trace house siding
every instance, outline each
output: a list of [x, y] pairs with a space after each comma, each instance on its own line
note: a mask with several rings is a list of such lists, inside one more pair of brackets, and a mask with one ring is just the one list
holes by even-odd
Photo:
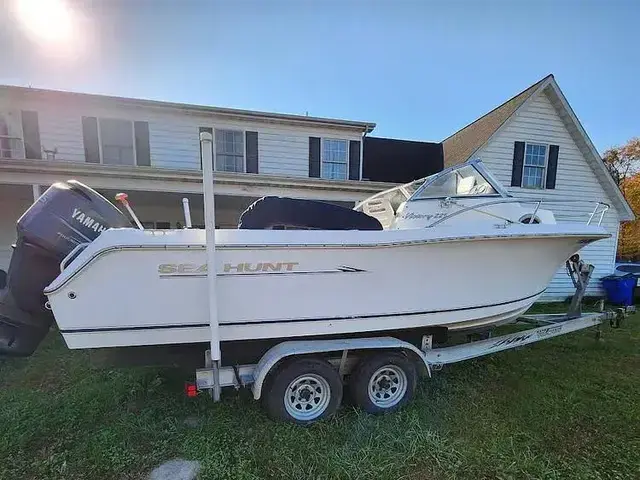
[[210, 127], [220, 129], [233, 129], [258, 132], [258, 159], [259, 173], [285, 176], [308, 177], [308, 140], [310, 136], [336, 138], [361, 141], [361, 132], [349, 127], [343, 129], [311, 125], [298, 126], [278, 123], [272, 120], [230, 120], [201, 112], [158, 107], [144, 107], [121, 105], [110, 106], [102, 102], [87, 102], [80, 98], [72, 100], [66, 97], [64, 101], [41, 95], [35, 99], [20, 95], [11, 96], [6, 92], [0, 92], [0, 109], [16, 112], [23, 110], [33, 110], [38, 112], [42, 148], [49, 150], [57, 149], [55, 160], [77, 162], [85, 162], [85, 157], [82, 130], [82, 116], [112, 118], [148, 122], [151, 163], [152, 167], [186, 170], [200, 170], [199, 127]]
[[309, 135], [305, 135], [300, 132], [278, 132], [273, 130], [267, 131], [259, 131], [258, 147], [259, 149], [259, 172], [274, 175], [309, 176]]
[[[38, 115], [40, 127], [41, 145], [44, 150], [57, 150], [54, 159], [75, 162], [85, 162], [85, 153], [83, 140], [82, 119], [82, 114], [74, 115], [75, 112], [71, 112], [58, 108], [55, 105], [45, 104], [43, 105], [34, 105], [34, 110], [38, 111]], [[42, 158], [46, 158], [45, 154]]]
[[[546, 208], [551, 209], [559, 222], [586, 222], [594, 206], [587, 203], [563, 203], [558, 200], [567, 199], [585, 201], [602, 201], [612, 204], [595, 173], [576, 145], [556, 110], [545, 93], [541, 92], [522, 106], [472, 158], [480, 158], [487, 167], [503, 185], [508, 186], [511, 182], [514, 142], [519, 141], [559, 145], [558, 165], [555, 189], [534, 190], [517, 187], [506, 187], [513, 196], [528, 198], [541, 198], [547, 201], [556, 201], [547, 204]], [[581, 251], [582, 258], [596, 267], [587, 292], [588, 295], [603, 295], [599, 279], [611, 273], [614, 267], [620, 216], [613, 206], [605, 215], [603, 226], [612, 234], [611, 238], [599, 241], [590, 245]], [[543, 296], [543, 300], [555, 300], [564, 299], [575, 290], [563, 267], [557, 273]]]

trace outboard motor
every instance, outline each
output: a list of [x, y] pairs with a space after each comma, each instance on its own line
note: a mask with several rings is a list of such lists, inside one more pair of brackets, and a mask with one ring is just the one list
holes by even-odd
[[52, 312], [45, 307], [46, 299], [42, 291], [60, 274], [60, 263], [78, 244], [91, 242], [108, 228], [131, 227], [130, 222], [116, 207], [96, 191], [74, 180], [53, 184], [17, 221], [17, 240], [11, 259], [6, 284], [0, 292], [0, 355], [23, 356], [31, 355], [45, 336], [53, 320]]

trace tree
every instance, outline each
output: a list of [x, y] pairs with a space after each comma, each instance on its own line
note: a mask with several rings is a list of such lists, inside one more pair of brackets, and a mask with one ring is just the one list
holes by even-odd
[[[617, 256], [621, 259], [635, 261], [640, 260], [640, 220], [637, 219], [632, 221], [624, 222], [621, 226], [619, 231]], [[636, 215], [640, 212], [640, 173], [622, 180], [621, 188], [627, 201]]]
[[609, 149], [604, 153], [603, 160], [606, 166], [613, 178], [619, 186], [622, 186], [624, 179], [628, 178], [637, 174], [640, 170], [640, 138], [636, 137], [628, 141], [625, 145], [616, 147]]
[[[640, 138], [636, 137], [628, 141], [625, 145], [609, 149], [604, 153], [603, 160], [612, 177], [620, 188], [623, 195], [637, 216], [640, 212]], [[622, 223], [619, 233], [618, 244], [618, 258], [632, 260], [640, 259], [640, 219]]]

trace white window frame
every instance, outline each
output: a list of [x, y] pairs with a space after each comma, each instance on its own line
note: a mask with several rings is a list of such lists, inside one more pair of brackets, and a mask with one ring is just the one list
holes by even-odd
[[[333, 181], [338, 181], [349, 180], [350, 156], [350, 140], [348, 139], [336, 137], [321, 137], [320, 162], [320, 178], [323, 179]], [[346, 143], [346, 167], [345, 178], [342, 179], [326, 178], [322, 176], [322, 166], [324, 162], [324, 140], [333, 140], [342, 141]], [[325, 162], [328, 163], [338, 163], [336, 162]], [[361, 148], [362, 151], [362, 145]]]
[[[13, 156], [13, 149], [10, 144], [10, 150], [12, 153], [11, 159], [26, 159], [26, 150], [24, 140], [24, 134], [22, 122], [22, 112], [17, 110], [0, 108], [0, 116], [5, 118], [9, 132], [8, 138], [11, 143], [11, 139], [17, 139], [21, 144], [17, 152], [18, 156]], [[20, 121], [16, 124], [12, 124], [9, 120], [9, 118], [19, 113]], [[11, 134], [13, 130], [19, 135], [14, 137]]]
[[213, 139], [213, 152], [214, 156], [213, 163], [213, 167], [214, 171], [218, 171], [216, 166], [218, 153], [217, 150], [217, 140], [219, 131], [227, 131], [240, 132], [242, 133], [243, 145], [242, 151], [243, 163], [242, 172], [221, 170], [221, 172], [230, 173], [246, 173], [246, 129], [221, 126], [218, 127], [213, 127], [214, 138]]
[[[542, 190], [546, 189], [546, 177], [547, 173], [548, 163], [550, 144], [542, 142], [532, 142], [527, 141], [525, 143], [523, 155], [523, 164], [522, 169], [521, 188], [525, 188], [531, 190]], [[527, 150], [527, 145], [538, 146], [545, 146], [545, 151], [544, 166], [528, 165], [526, 164]], [[528, 186], [524, 186], [524, 171], [526, 166], [534, 168], [542, 168], [542, 185], [539, 187]]]
[[103, 146], [101, 129], [102, 127], [101, 123], [103, 119], [106, 120], [125, 121], [130, 123], [131, 128], [131, 132], [133, 144], [133, 152], [134, 164], [131, 166], [138, 166], [137, 151], [135, 140], [135, 122], [129, 119], [108, 117], [97, 117], [98, 127], [98, 137], [100, 160], [100, 164], [104, 165], [108, 165], [125, 167], [130, 165], [120, 165], [108, 164], [104, 163], [103, 150]]

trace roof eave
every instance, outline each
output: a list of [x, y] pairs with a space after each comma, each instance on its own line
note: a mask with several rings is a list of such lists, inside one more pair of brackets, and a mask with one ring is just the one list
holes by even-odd
[[114, 102], [130, 106], [158, 108], [166, 108], [213, 114], [219, 116], [288, 122], [300, 124], [310, 124], [334, 128], [349, 128], [356, 129], [365, 134], [371, 133], [376, 128], [376, 123], [346, 120], [331, 118], [298, 115], [267, 112], [191, 104], [112, 96], [44, 89], [30, 88], [8, 85], [0, 85], [0, 90], [16, 91], [26, 95], [65, 96], [103, 102], [105, 101]]
[[601, 173], [600, 177], [606, 182], [605, 189], [607, 185], [615, 201], [618, 212], [620, 221], [630, 221], [635, 220], [635, 215], [632, 209], [622, 193], [619, 187], [612, 178], [595, 146], [586, 132], [569, 103], [557, 84], [555, 80], [547, 85], [552, 88], [560, 103], [564, 111], [569, 118], [580, 135], [591, 157], [593, 164]]

